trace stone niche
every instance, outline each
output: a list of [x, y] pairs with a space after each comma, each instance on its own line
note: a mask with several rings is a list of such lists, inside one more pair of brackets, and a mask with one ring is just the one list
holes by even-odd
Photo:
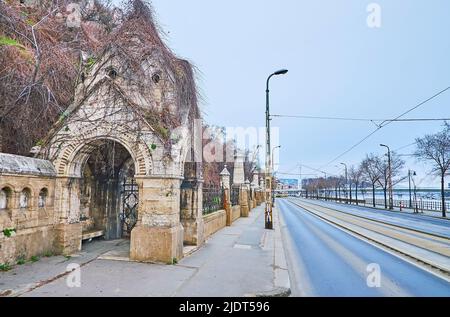
[[33, 256], [57, 253], [55, 245], [55, 225], [56, 221], [54, 211], [55, 179], [56, 173], [51, 162], [22, 156], [0, 153], [0, 263], [15, 264], [18, 259], [28, 259]]

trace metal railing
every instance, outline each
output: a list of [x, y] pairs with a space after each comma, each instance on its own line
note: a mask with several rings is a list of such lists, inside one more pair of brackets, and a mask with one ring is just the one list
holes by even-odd
[[[369, 206], [373, 206], [373, 197], [366, 197], [362, 199], [352, 199], [321, 196], [316, 194], [311, 194], [309, 195], [300, 195], [305, 198], [322, 200], [333, 201], [344, 203], [355, 204]], [[421, 198], [415, 200], [413, 198], [411, 208], [421, 211], [442, 211], [442, 202], [439, 200], [425, 200]], [[409, 199], [393, 199], [393, 207], [396, 208], [410, 208], [409, 203]], [[375, 201], [375, 206], [380, 206], [384, 207], [389, 205], [388, 200], [385, 205], [385, 200], [377, 198]], [[450, 211], [450, 201], [445, 200], [446, 211]]]
[[219, 210], [223, 209], [223, 207], [224, 191], [222, 187], [209, 185], [210, 186], [204, 186], [203, 189], [203, 215], [211, 214], [212, 213]]
[[356, 199], [339, 198], [333, 197], [315, 196], [311, 196], [308, 198], [313, 199], [315, 199], [329, 201], [333, 201], [342, 203], [359, 204], [365, 204], [365, 201], [361, 199], [356, 200]]
[[231, 189], [230, 199], [232, 207], [233, 206], [239, 205], [240, 189], [239, 187], [235, 186], [234, 185]]
[[[442, 202], [437, 200], [424, 200], [420, 198], [416, 200], [412, 199], [412, 208], [423, 211], [425, 210], [432, 211], [442, 211]], [[400, 204], [404, 208], [409, 208], [409, 199], [395, 200], [394, 198], [393, 203], [394, 207], [400, 208]], [[384, 199], [375, 199], [375, 205], [384, 207], [385, 203]], [[366, 205], [373, 205], [373, 199], [369, 198], [365, 200]], [[450, 210], [450, 201], [446, 201], [445, 206], [447, 211]]]

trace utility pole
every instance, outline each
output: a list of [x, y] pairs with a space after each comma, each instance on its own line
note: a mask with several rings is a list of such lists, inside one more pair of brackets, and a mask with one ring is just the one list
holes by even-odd
[[[274, 173], [274, 157], [275, 149], [280, 148], [281, 148], [281, 145], [274, 147], [272, 149], [271, 167], [272, 173]], [[272, 188], [272, 206], [275, 206], [275, 201], [274, 188]]]
[[[409, 208], [413, 209], [412, 199], [412, 195], [411, 180], [412, 176], [416, 176], [416, 172], [411, 170], [408, 170], [409, 186]], [[414, 194], [415, 196], [415, 193]]]
[[299, 164], [299, 182], [300, 198], [302, 194], [302, 166], [303, 165]]
[[[417, 189], [416, 184], [414, 178], [415, 177], [412, 177], [412, 180], [414, 188], [414, 212], [417, 213], [418, 213], [417, 194], [415, 193], [417, 193]], [[417, 175], [415, 171], [412, 176], [417, 176], [415, 175]]]
[[348, 204], [348, 193], [347, 189], [348, 181], [348, 172], [347, 165], [345, 163], [341, 163], [339, 164], [344, 165], [345, 169], [345, 184], [344, 188], [346, 189], [346, 200], [347, 198], [346, 204]]
[[393, 210], [393, 197], [392, 178], [391, 159], [391, 154], [389, 146], [382, 144], [379, 145], [387, 148], [388, 152], [388, 184], [389, 190], [388, 188], [389, 198], [389, 209], [392, 210]]
[[409, 187], [409, 208], [412, 208], [412, 200], [411, 185], [411, 170], [408, 170]]
[[273, 73], [267, 78], [266, 85], [266, 150], [265, 187], [266, 196], [265, 194], [266, 201], [265, 210], [265, 229], [273, 229], [272, 204], [272, 189], [273, 185], [272, 182], [271, 159], [271, 153], [270, 130], [270, 117], [269, 94], [269, 80], [274, 76], [287, 74], [288, 70], [283, 69]]

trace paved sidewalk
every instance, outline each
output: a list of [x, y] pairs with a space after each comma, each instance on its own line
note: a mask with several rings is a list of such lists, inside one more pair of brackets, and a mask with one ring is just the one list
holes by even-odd
[[[151, 264], [101, 259], [102, 255], [107, 254], [116, 249], [123, 248], [125, 241], [100, 241], [83, 246], [83, 251], [78, 256], [67, 259], [61, 256], [41, 259], [39, 262], [17, 266], [9, 272], [0, 272], [0, 295], [9, 296], [180, 296], [195, 297], [200, 296], [225, 297], [248, 296], [285, 296], [289, 294], [289, 281], [279, 227], [278, 212], [274, 210], [275, 230], [264, 230], [264, 208], [260, 206], [252, 211], [249, 218], [240, 218], [230, 227], [226, 227], [211, 237], [202, 248], [182, 260], [176, 265]], [[81, 287], [67, 287], [67, 264], [76, 263], [81, 265]]]

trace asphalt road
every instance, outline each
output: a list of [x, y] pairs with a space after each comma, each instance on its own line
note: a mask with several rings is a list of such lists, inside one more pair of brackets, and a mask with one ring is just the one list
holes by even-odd
[[276, 204], [283, 219], [282, 230], [290, 275], [292, 292], [294, 296], [450, 296], [450, 283], [443, 279], [409, 262], [402, 259], [342, 230], [307, 212], [301, 208], [285, 200], [279, 199]]

